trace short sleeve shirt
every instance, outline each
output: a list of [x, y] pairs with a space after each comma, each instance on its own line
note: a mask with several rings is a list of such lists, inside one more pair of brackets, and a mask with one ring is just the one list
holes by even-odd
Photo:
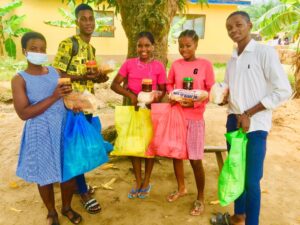
[[[208, 60], [200, 58], [195, 59], [197, 60], [191, 61], [186, 61], [183, 59], [179, 59], [173, 62], [169, 71], [168, 78], [167, 89], [169, 93], [174, 89], [183, 89], [183, 81], [184, 77], [193, 77], [193, 89], [197, 89], [204, 90], [210, 93], [210, 90], [215, 81], [214, 73], [212, 64]], [[203, 115], [207, 101], [199, 103], [195, 102], [194, 108], [183, 108], [186, 119], [193, 120], [203, 120]]]
[[[73, 43], [70, 37], [62, 41], [59, 45], [58, 51], [54, 59], [53, 63], [53, 67], [65, 72], [70, 75], [76, 75], [80, 76], [86, 74], [86, 62], [90, 60], [95, 60], [94, 47], [90, 44], [85, 42], [81, 39], [79, 35], [75, 36], [78, 42], [78, 54], [72, 57], [72, 49]], [[94, 85], [92, 81], [87, 81], [86, 83], [78, 82], [72, 82], [73, 89], [77, 91], [84, 91], [84, 89], [89, 89], [87, 90], [92, 91]]]
[[165, 69], [162, 63], [157, 60], [154, 60], [148, 63], [144, 63], [139, 60], [139, 58], [130, 58], [132, 59], [127, 59], [122, 65], [119, 71], [119, 74], [124, 77], [127, 78], [128, 82], [128, 89], [132, 91], [133, 93], [138, 94], [142, 89], [142, 80], [145, 79], [152, 79], [152, 89], [156, 91], [158, 83], [159, 84], [166, 84], [166, 74]]

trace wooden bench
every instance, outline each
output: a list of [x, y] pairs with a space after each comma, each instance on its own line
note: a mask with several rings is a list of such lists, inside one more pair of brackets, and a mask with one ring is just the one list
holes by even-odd
[[[219, 171], [221, 172], [224, 162], [224, 159], [227, 156], [225, 155], [227, 152], [227, 147], [225, 146], [205, 146], [204, 148], [204, 152], [207, 153], [214, 153], [216, 154], [217, 164], [218, 162]], [[223, 157], [224, 155], [224, 158]]]

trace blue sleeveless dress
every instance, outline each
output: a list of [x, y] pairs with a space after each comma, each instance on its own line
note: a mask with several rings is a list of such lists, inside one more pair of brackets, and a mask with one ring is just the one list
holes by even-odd
[[[29, 182], [35, 182], [42, 186], [56, 182], [62, 182], [62, 167], [63, 145], [63, 133], [66, 114], [66, 110], [62, 99], [59, 99], [43, 113], [33, 118], [27, 120], [24, 127], [23, 132], [19, 158], [16, 175]], [[23, 71], [17, 73], [25, 80], [26, 86], [26, 91], [30, 104], [33, 105], [43, 100], [52, 95], [57, 85], [59, 75], [53, 67], [48, 67], [48, 74], [40, 75], [31, 75]]]

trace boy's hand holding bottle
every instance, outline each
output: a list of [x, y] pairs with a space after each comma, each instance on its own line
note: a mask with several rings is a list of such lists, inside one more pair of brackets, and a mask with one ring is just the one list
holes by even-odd
[[86, 64], [86, 68], [87, 72], [85, 76], [86, 80], [90, 80], [94, 82], [95, 83], [102, 83], [106, 82], [109, 78], [103, 71], [100, 67], [99, 70], [96, 61], [92, 60], [93, 61], [88, 61]]

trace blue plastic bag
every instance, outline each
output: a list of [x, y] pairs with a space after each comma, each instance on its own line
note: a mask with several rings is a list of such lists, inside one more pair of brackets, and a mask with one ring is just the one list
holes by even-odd
[[83, 174], [94, 169], [99, 166], [108, 161], [107, 151], [106, 150], [103, 141], [103, 139], [99, 131], [96, 130], [94, 126], [87, 121], [83, 113], [75, 113], [71, 111], [68, 111], [67, 114], [66, 124], [64, 132], [64, 140], [63, 165], [63, 181], [66, 181], [78, 175]]
[[100, 135], [104, 145], [106, 152], [109, 153], [113, 150], [113, 145], [111, 143], [104, 140], [102, 135], [101, 133], [102, 127], [101, 122], [98, 116], [92, 118], [92, 122], [91, 122], [94, 127], [96, 130], [96, 131], [100, 132]]

